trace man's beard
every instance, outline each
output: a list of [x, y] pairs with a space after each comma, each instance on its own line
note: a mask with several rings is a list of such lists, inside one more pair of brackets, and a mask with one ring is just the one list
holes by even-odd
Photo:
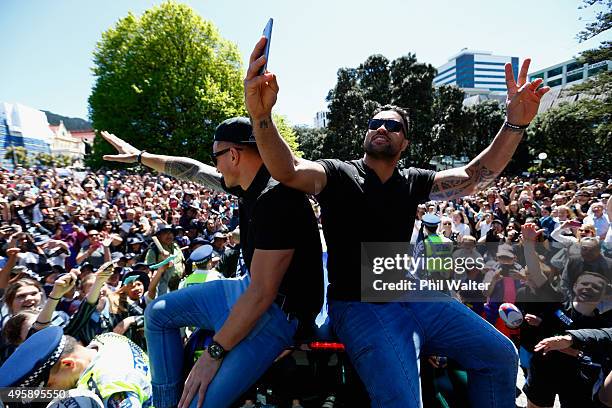
[[372, 158], [379, 159], [393, 159], [397, 155], [397, 151], [395, 151], [392, 145], [388, 144], [377, 149], [371, 141], [369, 142], [364, 142], [364, 149], [367, 155], [371, 156]]

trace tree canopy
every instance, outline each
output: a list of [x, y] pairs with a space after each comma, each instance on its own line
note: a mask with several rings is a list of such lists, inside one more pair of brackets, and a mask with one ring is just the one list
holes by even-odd
[[[140, 18], [130, 13], [103, 34], [94, 51], [94, 68], [95, 84], [89, 99], [90, 115], [94, 128], [114, 133], [140, 148], [168, 154], [188, 156], [209, 163], [213, 133], [217, 124], [229, 117], [245, 114], [242, 79], [242, 62], [236, 45], [222, 38], [214, 24], [203, 19], [187, 6], [169, 1], [146, 11]], [[101, 155], [112, 152], [112, 147], [100, 138], [95, 138], [93, 155], [88, 161], [94, 168], [102, 165]]]

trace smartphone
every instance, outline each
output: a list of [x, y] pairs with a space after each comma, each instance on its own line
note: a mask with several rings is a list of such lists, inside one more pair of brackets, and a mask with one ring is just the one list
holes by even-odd
[[577, 221], [573, 220], [569, 222], [569, 225], [573, 227], [581, 227], [582, 225], [583, 224], [579, 221]]
[[262, 35], [267, 39], [264, 51], [262, 55], [265, 55], [266, 59], [265, 63], [260, 70], [258, 74], [259, 75], [263, 75], [265, 72], [267, 68], [267, 64], [269, 59], [269, 53], [272, 31], [273, 24], [273, 20], [274, 19], [270, 18], [263, 31]]

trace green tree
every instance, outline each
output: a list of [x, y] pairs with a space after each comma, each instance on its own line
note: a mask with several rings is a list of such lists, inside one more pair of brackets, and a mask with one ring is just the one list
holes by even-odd
[[357, 78], [359, 86], [363, 93], [364, 98], [378, 103], [378, 104], [383, 105], [389, 101], [390, 80], [389, 63], [389, 59], [379, 54], [368, 57], [364, 63], [360, 64], [357, 70]]
[[504, 105], [496, 100], [487, 100], [465, 109], [467, 119], [469, 126], [465, 132], [468, 133], [460, 140], [463, 147], [460, 151], [462, 154], [471, 158], [475, 157], [487, 147], [491, 143], [492, 139], [498, 132], [504, 122], [506, 111]]
[[323, 147], [327, 133], [325, 128], [314, 128], [306, 126], [296, 126], [294, 130], [296, 134], [300, 149], [303, 153], [303, 157], [310, 160], [318, 160], [326, 157], [330, 157], [327, 152], [324, 152]]
[[577, 34], [577, 39], [581, 42], [585, 41], [612, 28], [612, 0], [583, 0], [583, 4], [578, 9], [585, 9], [597, 5], [603, 6], [604, 10], [598, 12], [595, 17], [594, 21], [588, 23], [584, 29]]
[[[139, 17], [129, 14], [104, 33], [94, 52], [94, 68], [95, 84], [89, 99], [90, 115], [94, 128], [113, 132], [139, 148], [175, 155], [184, 155], [209, 163], [212, 139], [216, 125], [228, 117], [244, 114], [241, 58], [236, 45], [222, 38], [214, 25], [199, 16], [188, 6], [168, 1], [146, 11]], [[95, 138], [93, 154], [88, 157], [87, 164], [95, 168], [109, 164], [101, 160], [102, 155], [113, 152], [113, 148], [100, 138]]]
[[35, 159], [38, 164], [39, 165], [45, 167], [50, 167], [54, 165], [55, 163], [54, 157], [50, 154], [44, 153], [38, 153], [38, 154], [34, 156], [34, 161]]
[[435, 89], [432, 105], [432, 117], [433, 125], [430, 132], [431, 133], [430, 140], [424, 142], [431, 145], [431, 155], [449, 155], [458, 158], [467, 153], [466, 147], [471, 143], [470, 122], [471, 118], [463, 106], [464, 94], [462, 90], [454, 86], [444, 85]]
[[323, 149], [327, 157], [332, 157], [344, 160], [355, 159], [363, 154], [362, 144], [368, 120], [377, 103], [366, 99], [363, 92], [358, 84], [357, 70], [350, 68], [341, 68], [338, 72], [338, 79], [335, 87], [329, 93], [327, 97], [329, 112], [327, 134], [324, 140]]
[[297, 157], [302, 157], [303, 153], [301, 152], [296, 132], [285, 117], [276, 113], [273, 113], [273, 120], [281, 136], [288, 144], [290, 148]]
[[593, 99], [583, 99], [573, 103], [564, 103], [538, 116], [530, 127], [527, 138], [529, 146], [537, 147], [538, 151], [533, 153], [546, 152], [548, 156], [546, 162], [548, 167], [562, 172], [568, 169], [585, 177], [600, 176], [607, 176], [609, 172], [609, 161], [612, 154], [612, 125], [610, 121], [612, 114], [612, 106], [604, 101]]
[[39, 166], [48, 167], [67, 167], [73, 164], [75, 160], [71, 157], [67, 155], [61, 154], [56, 155], [56, 154], [39, 153], [34, 156], [34, 160], [38, 163]]
[[[577, 36], [579, 42], [585, 41], [612, 28], [612, 0], [583, 0], [583, 5], [578, 8], [588, 8], [592, 6], [603, 6], [604, 10], [596, 13], [594, 20], [588, 24]], [[610, 103], [612, 95], [612, 72], [608, 71], [600, 73], [581, 84], [575, 85], [568, 89], [566, 93], [571, 95], [581, 93], [592, 95], [604, 95]], [[587, 50], [581, 53], [579, 60], [583, 63], [592, 64], [598, 62], [612, 59], [612, 41], [605, 40], [600, 43], [598, 48]]]
[[5, 152], [4, 159], [11, 160], [16, 168], [17, 165], [27, 166], [29, 162], [28, 153], [26, 148], [21, 146], [8, 146]]
[[391, 103], [407, 110], [410, 122], [409, 137], [411, 143], [406, 152], [407, 157], [405, 161], [420, 167], [427, 167], [430, 160], [436, 155], [449, 149], [443, 140], [438, 139], [438, 134], [432, 134], [432, 128], [434, 124], [432, 108], [434, 96], [433, 80], [436, 74], [435, 68], [429, 64], [418, 63], [415, 54], [409, 54], [393, 61], [390, 68], [391, 78]]

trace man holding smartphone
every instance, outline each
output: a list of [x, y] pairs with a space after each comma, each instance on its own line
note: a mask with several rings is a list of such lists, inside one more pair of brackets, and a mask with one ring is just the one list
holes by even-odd
[[[457, 301], [370, 303], [360, 301], [360, 252], [362, 242], [410, 242], [417, 205], [428, 200], [450, 200], [473, 194], [491, 184], [509, 162], [521, 139], [524, 131], [537, 112], [540, 99], [550, 88], [539, 88], [542, 79], [527, 83], [528, 59], [523, 64], [516, 84], [510, 63], [505, 68], [508, 92], [507, 119], [490, 146], [464, 167], [437, 172], [413, 168], [401, 170], [396, 166], [402, 153], [409, 145], [409, 125], [406, 113], [398, 107], [386, 106], [373, 113], [364, 140], [365, 156], [355, 161], [325, 160], [314, 162], [295, 157], [276, 129], [271, 117], [279, 88], [274, 73], [257, 74], [266, 61], [262, 53], [266, 41], [262, 37], [253, 51], [245, 80], [245, 102], [252, 121], [259, 150], [266, 166], [274, 177], [284, 184], [307, 193], [318, 195], [327, 245], [329, 282], [328, 299], [331, 322], [368, 390], [373, 406], [405, 408], [422, 406], [417, 359], [422, 354], [445, 355], [459, 362], [468, 372], [470, 403], [472, 407], [515, 407], [515, 387], [517, 371], [517, 353], [512, 343], [488, 323]], [[380, 226], [374, 234], [362, 228], [360, 220], [363, 214], [381, 214]]]

